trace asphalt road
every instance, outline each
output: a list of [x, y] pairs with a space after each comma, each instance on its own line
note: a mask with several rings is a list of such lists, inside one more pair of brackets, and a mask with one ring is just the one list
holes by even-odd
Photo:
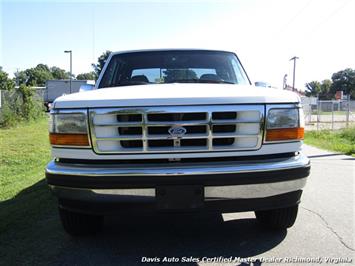
[[[0, 265], [137, 265], [148, 259], [161, 261], [166, 258], [180, 265], [182, 260], [193, 261], [191, 265], [318, 265], [319, 259], [327, 266], [326, 258], [333, 259], [333, 262], [353, 260], [351, 263], [340, 263], [336, 265], [354, 265], [354, 213], [354, 190], [355, 158], [323, 151], [306, 145], [305, 152], [311, 157], [312, 163], [311, 175], [304, 192], [296, 224], [291, 228], [280, 232], [268, 231], [259, 226], [252, 212], [207, 216], [181, 216], [140, 216], [110, 217], [106, 220], [103, 232], [95, 236], [76, 238], [72, 238], [64, 232], [60, 224], [55, 199], [50, 195], [44, 180], [23, 191], [7, 204], [3, 203], [0, 207], [7, 208], [15, 213], [23, 214], [23, 218], [8, 226], [7, 230], [0, 232]], [[246, 262], [242, 264], [234, 259], [239, 257], [244, 258], [252, 257], [260, 260], [252, 263]], [[26, 204], [27, 195], [35, 193], [40, 197], [38, 201]], [[272, 260], [277, 263], [264, 263], [261, 259]], [[299, 263], [311, 259], [312, 263]], [[296, 263], [286, 263], [293, 260], [299, 261]], [[206, 258], [213, 262], [206, 262]], [[228, 261], [231, 257], [235, 261]]]
[[[351, 157], [332, 153], [307, 146], [303, 149], [311, 157], [312, 163], [311, 175], [304, 193], [297, 221], [291, 229], [280, 232], [271, 232], [262, 228], [257, 224], [253, 213], [236, 213], [219, 216], [153, 216], [111, 217], [106, 220], [104, 231], [95, 237], [73, 239], [67, 236], [58, 255], [52, 260], [50, 264], [71, 265], [136, 265], [149, 258], [162, 261], [166, 257], [171, 260], [180, 261], [206, 257], [219, 263], [209, 263], [205, 261], [193, 262], [194, 265], [318, 265], [319, 259], [325, 264], [327, 259], [343, 260], [352, 259], [352, 263], [340, 263], [336, 265], [355, 265], [354, 258], [354, 170], [355, 160]], [[262, 258], [277, 261], [277, 263], [269, 263], [257, 261], [252, 263], [245, 263], [225, 261], [221, 263], [221, 257], [225, 258], [246, 257]], [[300, 260], [313, 260], [313, 263], [301, 263]], [[298, 260], [298, 263], [287, 263], [287, 260]]]

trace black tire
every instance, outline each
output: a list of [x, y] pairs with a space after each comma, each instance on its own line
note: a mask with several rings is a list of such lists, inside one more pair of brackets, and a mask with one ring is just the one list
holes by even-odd
[[98, 232], [102, 229], [103, 223], [103, 216], [99, 216], [79, 213], [67, 210], [60, 207], [59, 209], [59, 213], [62, 224], [64, 228], [67, 233], [74, 236], [87, 235], [93, 234]]
[[289, 207], [279, 209], [267, 210], [259, 211], [255, 211], [255, 214], [258, 221], [259, 222], [263, 225], [269, 228], [276, 229], [285, 229], [289, 228], [293, 226], [296, 220], [298, 211], [298, 205], [297, 205]]

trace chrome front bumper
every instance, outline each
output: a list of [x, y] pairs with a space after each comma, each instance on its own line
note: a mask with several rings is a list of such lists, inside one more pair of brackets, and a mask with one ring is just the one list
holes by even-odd
[[171, 176], [198, 175], [213, 175], [220, 174], [243, 173], [249, 173], [273, 171], [292, 169], [307, 167], [310, 165], [309, 159], [301, 153], [299, 155], [285, 159], [274, 159], [258, 161], [242, 161], [237, 164], [233, 163], [199, 163], [175, 166], [166, 166], [142, 165], [135, 167], [123, 165], [119, 167], [111, 165], [106, 165], [102, 164], [96, 165], [90, 164], [66, 164], [58, 163], [53, 160], [47, 166], [46, 173], [51, 174], [77, 176], [88, 176], [92, 177], [113, 176], [166, 176], [167, 179]]
[[198, 163], [178, 166], [170, 165], [166, 166], [146, 165], [139, 167], [125, 166], [77, 164], [64, 164], [53, 161], [48, 164], [46, 171], [47, 181], [53, 193], [61, 199], [92, 201], [118, 201], [129, 198], [149, 198], [154, 199], [156, 195], [156, 187], [160, 185], [180, 185], [199, 184], [203, 185], [205, 201], [227, 199], [248, 199], [263, 198], [300, 190], [305, 186], [310, 167], [310, 161], [304, 154], [299, 155], [289, 158], [254, 161], [241, 161], [237, 163]]
[[[204, 190], [205, 201], [214, 200], [243, 199], [264, 198], [300, 190], [306, 185], [306, 178], [302, 178], [294, 180], [281, 182], [249, 185], [238, 185], [216, 186], [206, 186]], [[100, 189], [78, 188], [73, 188], [51, 185], [49, 185], [53, 193], [59, 198], [84, 201], [101, 201], [112, 202], [119, 201], [125, 197], [146, 198], [154, 199], [156, 196], [156, 188], [137, 188], [115, 189]]]

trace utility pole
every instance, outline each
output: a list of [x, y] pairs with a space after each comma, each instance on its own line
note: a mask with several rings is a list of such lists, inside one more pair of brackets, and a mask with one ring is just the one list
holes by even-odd
[[70, 55], [70, 95], [72, 92], [72, 50], [65, 50], [64, 53], [69, 53]]
[[348, 96], [348, 109], [346, 113], [346, 127], [349, 127], [350, 115], [350, 102], [351, 104], [350, 99], [350, 91], [349, 89]]
[[19, 86], [19, 68], [17, 68], [16, 71], [16, 86]]
[[294, 61], [293, 74], [293, 84], [292, 88], [294, 92], [295, 90], [295, 79], [296, 65], [296, 60], [300, 58], [295, 56], [293, 57], [288, 61], [294, 60], [292, 61]]

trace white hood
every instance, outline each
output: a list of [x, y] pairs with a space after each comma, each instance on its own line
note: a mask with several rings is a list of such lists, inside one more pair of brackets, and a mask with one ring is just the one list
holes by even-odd
[[54, 108], [76, 108], [99, 107], [119, 107], [140, 106], [185, 105], [193, 105], [234, 104], [279, 103], [296, 103], [300, 101], [298, 95], [292, 92], [278, 89], [240, 85], [228, 84], [189, 84], [175, 83], [173, 84], [157, 84], [115, 87], [99, 89], [90, 91], [76, 93], [59, 97], [54, 103]]

